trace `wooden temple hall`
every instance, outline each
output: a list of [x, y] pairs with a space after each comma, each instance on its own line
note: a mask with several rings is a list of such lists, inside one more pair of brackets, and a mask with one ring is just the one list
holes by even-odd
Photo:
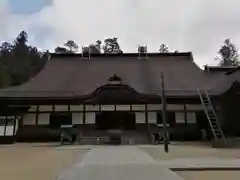
[[[21, 85], [0, 90], [0, 143], [6, 143], [21, 142], [58, 141], [63, 138], [82, 144], [105, 144], [113, 142], [123, 144], [147, 144], [154, 143], [156, 135], [160, 136], [164, 129], [167, 130], [169, 140], [226, 140], [226, 136], [240, 136], [240, 115], [239, 111], [240, 73], [239, 68], [229, 67], [212, 67], [206, 66], [203, 71], [195, 64], [192, 53], [151, 53], [147, 54], [131, 53], [123, 54], [92, 54], [91, 56], [82, 54], [52, 54], [42, 71], [26, 83]], [[163, 99], [165, 99], [165, 110], [163, 113]]]

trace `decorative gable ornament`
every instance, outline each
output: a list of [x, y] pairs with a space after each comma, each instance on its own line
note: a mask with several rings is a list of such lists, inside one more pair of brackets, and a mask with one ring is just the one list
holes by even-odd
[[108, 79], [110, 85], [111, 84], [121, 84], [122, 80], [120, 77], [115, 74]]

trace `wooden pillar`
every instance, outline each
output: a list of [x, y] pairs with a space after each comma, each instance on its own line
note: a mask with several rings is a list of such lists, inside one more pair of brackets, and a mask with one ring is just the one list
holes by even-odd
[[187, 110], [185, 102], [184, 104], [184, 120], [186, 126], [187, 124]]
[[84, 127], [86, 123], [86, 107], [84, 103], [83, 105], [83, 123]]
[[6, 136], [6, 130], [8, 122], [7, 121], [7, 116], [5, 116], [5, 120], [4, 131], [4, 136]]
[[148, 116], [148, 107], [146, 103], [145, 106], [145, 120], [148, 130], [149, 130]]
[[37, 106], [36, 112], [36, 116], [35, 123], [37, 126], [39, 119], [39, 106]]
[[25, 116], [21, 115], [19, 121], [18, 125], [18, 129], [24, 128], [23, 127], [24, 125], [23, 121], [23, 117]]
[[[68, 106], [67, 112], [68, 116], [71, 116], [70, 108], [70, 104], [66, 105]], [[73, 125], [72, 120], [72, 116], [71, 119], [71, 125]]]
[[68, 104], [68, 113], [70, 113], [70, 104]]
[[16, 132], [16, 126], [17, 116], [14, 116], [14, 120], [13, 129], [13, 136], [15, 136]]
[[[71, 116], [71, 113], [70, 108], [70, 104], [68, 104], [68, 116]], [[71, 121], [71, 123], [73, 126], [73, 124]], [[72, 116], [71, 119], [71, 120], [72, 121]]]
[[52, 105], [52, 112], [55, 113], [55, 105], [56, 104]]

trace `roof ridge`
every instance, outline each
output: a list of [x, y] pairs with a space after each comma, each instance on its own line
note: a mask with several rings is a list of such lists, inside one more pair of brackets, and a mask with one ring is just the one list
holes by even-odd
[[[91, 57], [139, 57], [139, 53], [124, 53], [120, 54], [114, 53], [103, 53], [99, 54], [91, 54]], [[148, 57], [157, 57], [180, 56], [191, 56], [192, 58], [192, 52], [182, 52], [180, 53], [171, 52], [167, 53], [147, 53]], [[83, 53], [64, 53], [60, 54], [54, 53], [50, 53], [51, 57], [83, 57], [82, 54]]]

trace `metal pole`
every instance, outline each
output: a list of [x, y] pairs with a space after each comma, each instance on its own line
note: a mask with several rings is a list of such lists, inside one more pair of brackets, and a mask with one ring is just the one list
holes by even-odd
[[168, 136], [166, 118], [166, 103], [165, 94], [164, 79], [164, 75], [162, 71], [161, 73], [161, 78], [162, 94], [162, 118], [163, 122], [164, 138], [164, 149], [167, 154], [169, 150], [168, 147]]

